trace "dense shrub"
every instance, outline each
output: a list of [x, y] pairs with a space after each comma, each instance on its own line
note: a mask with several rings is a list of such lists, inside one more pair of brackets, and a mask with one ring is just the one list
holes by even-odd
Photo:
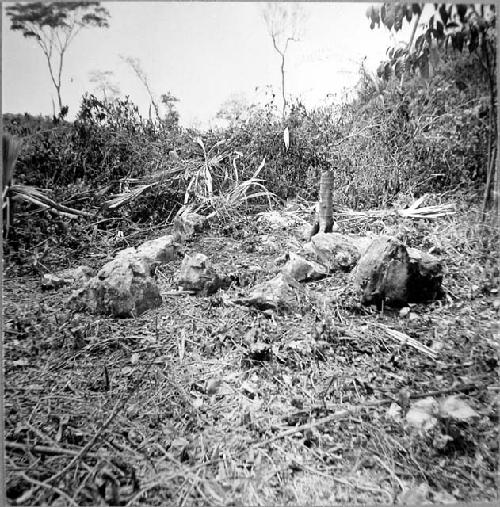
[[[185, 188], [193, 170], [205, 164], [205, 155], [221, 154], [222, 160], [210, 167], [215, 195], [227, 191], [236, 180], [249, 179], [265, 157], [266, 165], [260, 174], [267, 189], [282, 199], [298, 196], [308, 199], [316, 199], [321, 170], [335, 168], [335, 200], [354, 208], [386, 206], [401, 200], [399, 196], [415, 197], [422, 193], [457, 188], [480, 188], [485, 182], [487, 144], [488, 86], [478, 62], [469, 55], [443, 54], [440, 68], [429, 81], [416, 76], [408, 77], [401, 87], [398, 80], [376, 81], [362, 69], [358, 86], [358, 98], [351, 103], [308, 109], [298, 100], [291, 104], [287, 118], [283, 120], [272, 101], [262, 106], [250, 106], [242, 119], [236, 119], [226, 128], [201, 133], [180, 128], [175, 122], [152, 121], [141, 117], [136, 106], [127, 98], [104, 102], [91, 95], [84, 96], [76, 121], [55, 123], [47, 119], [4, 115], [6, 129], [22, 136], [25, 141], [18, 165], [17, 180], [45, 188], [56, 188], [77, 182], [99, 189], [108, 187], [108, 194], [121, 191], [120, 180], [125, 177], [142, 178], [162, 170], [182, 168], [186, 178], [173, 178], [151, 189], [123, 211], [133, 221], [157, 222], [169, 216], [182, 205]], [[290, 146], [286, 149], [282, 139], [285, 126], [290, 130]], [[206, 153], [194, 139], [202, 137]]]

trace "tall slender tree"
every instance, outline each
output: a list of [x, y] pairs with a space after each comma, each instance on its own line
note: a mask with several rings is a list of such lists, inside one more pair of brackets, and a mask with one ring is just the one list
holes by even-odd
[[61, 93], [62, 83], [62, 74], [65, 55], [71, 43], [82, 29], [91, 27], [108, 28], [109, 12], [97, 2], [32, 2], [30, 3], [18, 3], [7, 6], [6, 13], [11, 21], [11, 30], [20, 31], [24, 37], [34, 39], [42, 50], [46, 58], [51, 79], [56, 91], [59, 109], [59, 116], [64, 117], [68, 110], [68, 106], [64, 106]]
[[291, 41], [299, 41], [303, 33], [306, 14], [300, 3], [293, 3], [269, 2], [263, 8], [262, 13], [268, 32], [271, 37], [274, 49], [280, 57], [281, 63], [280, 67], [281, 77], [281, 91], [283, 103], [282, 114], [284, 120], [287, 103], [285, 89], [285, 66], [287, 50]]

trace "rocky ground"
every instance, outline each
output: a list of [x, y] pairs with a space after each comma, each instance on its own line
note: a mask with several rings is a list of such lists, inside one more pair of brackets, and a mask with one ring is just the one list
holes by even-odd
[[[72, 286], [42, 291], [39, 275], [22, 274], [6, 259], [4, 279], [5, 437], [7, 448], [7, 497], [12, 504], [25, 505], [237, 505], [367, 503], [411, 503], [497, 500], [499, 384], [498, 377], [498, 233], [494, 225], [481, 224], [474, 210], [435, 220], [414, 220], [391, 216], [338, 218], [340, 233], [389, 233], [411, 246], [439, 255], [447, 269], [442, 300], [395, 309], [361, 306], [347, 272], [337, 271], [324, 279], [303, 284], [304, 295], [293, 312], [264, 311], [237, 303], [256, 285], [280, 273], [280, 256], [304, 243], [298, 227], [276, 227], [249, 216], [212, 228], [185, 242], [175, 260], [158, 266], [155, 274], [164, 303], [136, 318], [116, 319], [74, 311], [67, 303]], [[232, 275], [232, 285], [211, 295], [191, 295], [177, 291], [176, 279], [184, 254], [204, 253], [220, 273]], [[158, 230], [146, 237], [126, 237], [114, 244], [107, 235], [99, 237], [89, 255], [70, 262], [57, 251], [50, 269], [83, 264], [98, 269], [118, 250], [169, 232]]]

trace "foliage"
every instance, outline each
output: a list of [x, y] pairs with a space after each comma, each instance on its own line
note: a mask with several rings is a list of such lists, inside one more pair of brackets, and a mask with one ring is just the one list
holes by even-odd
[[[498, 172], [496, 168], [497, 150], [497, 122], [496, 49], [497, 43], [495, 6], [434, 4], [434, 11], [425, 25], [423, 32], [417, 38], [413, 47], [412, 43], [423, 8], [416, 3], [411, 6], [397, 3], [383, 5], [380, 9], [371, 6], [366, 13], [371, 20], [371, 29], [382, 22], [390, 31], [393, 26], [395, 31], [400, 30], [405, 19], [410, 22], [413, 14], [417, 14], [409, 44], [398, 48], [390, 48], [388, 52], [389, 60], [381, 63], [377, 74], [386, 82], [393, 76], [401, 80], [401, 86], [406, 74], [417, 74], [429, 80], [442, 68], [446, 71], [453, 62], [453, 49], [461, 54], [465, 46], [470, 54], [471, 67], [480, 75], [487, 78], [489, 101], [488, 109], [489, 123], [486, 131], [487, 145], [486, 150], [487, 160], [483, 161], [485, 169], [481, 171], [486, 182], [483, 200], [483, 214], [494, 195], [493, 203], [498, 209], [499, 191]], [[467, 81], [456, 80], [457, 86], [462, 89], [468, 86]], [[476, 140], [483, 135], [474, 132]], [[381, 87], [375, 83], [378, 93]], [[464, 119], [462, 114], [460, 120]]]
[[83, 28], [94, 27], [108, 27], [109, 12], [97, 2], [34, 2], [32, 3], [17, 3], [6, 7], [6, 14], [11, 18], [11, 29], [15, 31], [21, 31], [24, 37], [34, 39], [42, 50], [46, 58], [51, 79], [57, 94], [59, 109], [59, 117], [64, 117], [68, 111], [68, 107], [63, 105], [61, 94], [62, 72], [65, 53], [73, 40]]

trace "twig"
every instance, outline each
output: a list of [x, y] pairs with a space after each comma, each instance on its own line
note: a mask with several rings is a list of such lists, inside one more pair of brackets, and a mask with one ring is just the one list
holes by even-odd
[[82, 458], [86, 455], [90, 448], [92, 447], [99, 437], [107, 428], [114, 418], [118, 412], [124, 405], [128, 399], [128, 396], [119, 401], [108, 418], [91, 439], [82, 449], [70, 462], [70, 463], [59, 472], [48, 479], [46, 482], [47, 483], [53, 482], [64, 475], [68, 471]]
[[60, 489], [54, 486], [50, 485], [45, 482], [41, 482], [31, 478], [23, 472], [19, 474], [24, 480], [37, 486], [40, 488], [44, 488], [58, 494], [62, 498], [63, 498], [67, 501], [69, 505], [76, 507], [79, 505], [70, 497], [64, 492]]
[[[55, 447], [39, 445], [32, 445], [24, 444], [13, 442], [6, 441], [5, 445], [7, 449], [18, 450], [22, 450], [26, 452], [31, 452], [37, 454], [55, 455], [59, 455], [78, 456], [81, 451], [72, 450], [59, 447]], [[94, 458], [98, 458], [98, 455], [93, 453], [88, 453], [87, 456]]]
[[313, 474], [319, 475], [349, 487], [363, 491], [375, 493], [382, 493], [389, 496], [391, 504], [393, 499], [391, 494], [387, 491], [381, 488], [372, 488], [368, 486], [363, 486], [349, 482], [348, 480], [339, 478], [334, 476], [334, 474], [330, 474], [317, 470], [305, 465], [301, 465], [301, 468], [308, 471]]
[[179, 476], [184, 476], [186, 472], [182, 471], [178, 471], [161, 477], [161, 479], [156, 479], [147, 484], [128, 501], [125, 507], [129, 507], [134, 504], [137, 500], [145, 494], [152, 489], [171, 486], [170, 481]]
[[[466, 393], [478, 389], [477, 384], [471, 384], [468, 384], [421, 393], [411, 394], [409, 399], [420, 399], [430, 397], [435, 397], [452, 393]], [[313, 410], [330, 411], [337, 410], [340, 408], [338, 404], [320, 403], [322, 404], [316, 404], [305, 409], [299, 410], [285, 416], [286, 419], [310, 414]], [[376, 400], [367, 402], [358, 408], [374, 408], [399, 402], [398, 398], [387, 398], [380, 400]]]
[[406, 344], [410, 346], [423, 353], [434, 360], [437, 359], [437, 353], [430, 348], [422, 344], [413, 338], [406, 334], [396, 330], [392, 329], [385, 325], [380, 323], [374, 323], [370, 326], [378, 328], [382, 330], [390, 337], [398, 341], [402, 344]]

